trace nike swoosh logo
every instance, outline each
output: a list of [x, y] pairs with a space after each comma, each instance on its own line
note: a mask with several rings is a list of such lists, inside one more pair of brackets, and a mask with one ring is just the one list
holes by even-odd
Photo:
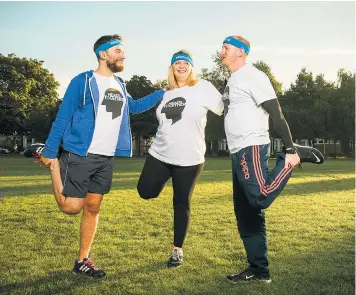
[[254, 277], [256, 275], [247, 276], [246, 274], [246, 280], [247, 280]]
[[312, 154], [316, 157], [317, 161], [316, 162], [318, 163], [322, 161], [316, 156], [316, 155], [313, 151]]

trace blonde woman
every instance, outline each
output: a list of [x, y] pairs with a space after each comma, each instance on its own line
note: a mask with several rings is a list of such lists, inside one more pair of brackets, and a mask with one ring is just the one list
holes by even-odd
[[154, 141], [149, 150], [137, 187], [140, 196], [144, 199], [150, 199], [158, 197], [168, 179], [172, 178], [173, 187], [174, 231], [173, 251], [168, 261], [168, 267], [180, 267], [183, 262], [183, 246], [190, 220], [190, 202], [194, 187], [202, 170], [205, 161], [204, 156], [206, 148], [204, 131], [206, 125], [208, 109], [218, 115], [222, 115], [224, 107], [220, 93], [216, 89], [210, 82], [198, 78], [195, 72], [192, 56], [188, 51], [181, 50], [173, 54], [169, 68], [168, 81], [169, 90], [165, 92], [164, 96], [156, 111], [159, 125]]

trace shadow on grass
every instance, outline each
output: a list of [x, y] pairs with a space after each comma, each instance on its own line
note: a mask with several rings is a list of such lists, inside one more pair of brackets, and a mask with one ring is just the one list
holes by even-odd
[[[226, 280], [226, 276], [237, 269], [243, 270], [246, 265], [243, 261], [236, 261], [236, 265], [230, 270], [224, 268], [219, 271], [209, 271], [217, 267], [211, 261], [205, 265], [208, 270], [204, 272], [204, 268], [198, 269], [191, 265], [186, 261], [184, 266], [178, 269], [167, 269], [165, 260], [147, 265], [142, 265], [125, 272], [110, 272], [107, 278], [101, 279], [93, 279], [83, 276], [77, 276], [68, 271], [53, 272], [43, 277], [22, 282], [7, 284], [0, 287], [0, 294], [34, 294], [39, 295], [62, 294], [126, 294], [169, 295], [173, 294], [206, 295], [228, 295], [235, 294], [254, 295], [258, 294], [299, 295], [311, 294], [316, 295], [354, 295], [354, 266], [353, 252], [350, 248], [342, 250], [337, 242], [332, 248], [312, 251], [304, 254], [298, 253], [292, 256], [284, 257], [279, 256], [271, 259], [272, 283], [268, 284], [256, 282], [249, 283], [231, 284]], [[131, 290], [130, 285], [138, 285], [137, 294]], [[177, 285], [173, 280], [179, 280], [185, 282]], [[152, 286], [152, 280], [155, 280], [155, 287]], [[138, 275], [144, 273], [145, 277]], [[163, 282], [157, 284], [157, 280]], [[213, 256], [219, 253], [212, 253]]]
[[89, 287], [93, 284], [102, 284], [107, 278], [99, 279], [94, 279], [81, 275], [77, 275], [70, 271], [59, 271], [57, 272], [52, 272], [45, 276], [37, 279], [21, 282], [8, 284], [6, 285], [0, 286], [0, 294], [29, 294], [44, 295], [65, 293], [66, 294], [74, 294], [75, 290], [79, 287], [83, 287], [84, 286]]
[[[134, 295], [135, 293], [130, 292], [130, 288], [126, 286], [119, 280], [126, 279], [130, 279], [133, 275], [141, 272], [143, 268], [139, 267], [135, 270], [125, 271], [120, 272], [118, 277], [111, 275], [116, 272], [114, 270], [107, 272], [110, 274], [105, 277], [100, 279], [88, 277], [84, 275], [77, 275], [69, 270], [65, 271], [51, 272], [47, 275], [39, 278], [22, 282], [0, 285], [0, 294], [34, 294], [38, 295], [73, 294], [83, 294], [84, 289], [86, 294], [130, 294]], [[163, 269], [166, 268], [166, 261], [158, 261], [149, 265], [149, 271], [154, 274]], [[114, 262], [119, 264], [119, 260], [112, 260]], [[108, 291], [108, 287], [112, 290]], [[109, 270], [110, 265], [107, 265]], [[111, 265], [113, 268], [116, 265]]]
[[[201, 294], [217, 294], [221, 295], [240, 294], [253, 295], [257, 294], [302, 295], [310, 294], [317, 295], [354, 295], [355, 280], [354, 273], [355, 266], [354, 253], [354, 237], [350, 236], [348, 240], [340, 241], [335, 240], [333, 244], [325, 244], [321, 241], [318, 246], [311, 251], [295, 251], [294, 255], [286, 256], [278, 254], [269, 259], [272, 278], [272, 284], [266, 285], [257, 283], [247, 284], [242, 283], [233, 285], [227, 281], [223, 283], [224, 277], [216, 278], [214, 283], [210, 283], [213, 289], [214, 284], [220, 284], [221, 290], [216, 290], [204, 292]], [[247, 265], [247, 261], [241, 262], [238, 256], [236, 262], [238, 266], [238, 270], [243, 270]], [[233, 273], [237, 269], [232, 269]], [[190, 294], [200, 294], [198, 292]]]
[[[320, 244], [309, 252], [296, 252], [289, 256], [276, 255], [270, 259], [271, 265], [272, 283], [268, 284], [257, 282], [248, 283], [232, 284], [226, 280], [226, 275], [246, 269], [247, 264], [246, 257], [233, 255], [231, 257], [236, 263], [231, 269], [224, 272], [219, 271], [209, 272], [217, 267], [213, 261], [208, 261], [205, 267], [210, 270], [205, 273], [204, 268], [197, 269], [192, 262], [186, 261], [184, 266], [178, 269], [167, 269], [165, 262], [160, 262], [142, 265], [125, 273], [119, 273], [113, 274], [112, 281], [118, 281], [124, 278], [129, 279], [131, 284], [138, 284], [150, 287], [150, 280], [154, 277], [165, 282], [162, 287], [146, 292], [140, 292], [140, 294], [165, 295], [176, 294], [203, 295], [228, 295], [235, 294], [254, 295], [258, 294], [299, 295], [311, 294], [316, 295], [353, 295], [355, 282], [354, 271], [355, 267], [354, 254], [354, 237], [349, 236], [349, 240], [341, 241], [344, 247], [340, 247], [339, 241], [326, 245]], [[185, 282], [177, 285], [172, 283], [175, 277]], [[145, 273], [147, 279], [133, 275], [138, 273]], [[219, 253], [211, 253], [210, 254], [218, 257]], [[171, 277], [172, 287], [168, 288]], [[165, 271], [159, 275], [156, 271]], [[123, 295], [132, 293], [119, 293]]]

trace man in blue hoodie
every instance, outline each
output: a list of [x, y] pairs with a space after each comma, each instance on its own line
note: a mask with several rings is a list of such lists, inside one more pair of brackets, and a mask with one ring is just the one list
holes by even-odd
[[[55, 199], [61, 211], [67, 214], [78, 214], [83, 210], [80, 232], [80, 246], [79, 259], [75, 260], [73, 271], [78, 274], [84, 274], [94, 277], [102, 277], [106, 275], [105, 271], [95, 266], [93, 260], [89, 258], [89, 252], [95, 235], [98, 222], [100, 205], [104, 194], [109, 193], [112, 181], [114, 156], [123, 156], [130, 157], [132, 153], [132, 141], [129, 118], [129, 113], [141, 113], [151, 108], [163, 98], [164, 90], [157, 91], [139, 100], [133, 100], [127, 92], [124, 81], [113, 74], [123, 71], [125, 57], [122, 39], [119, 35], [107, 35], [100, 38], [94, 43], [94, 50], [99, 64], [97, 70], [84, 72], [73, 78], [68, 87], [46, 143], [41, 155], [41, 162], [50, 169]], [[62, 142], [64, 151], [60, 158], [60, 164], [57, 158], [59, 147]]]

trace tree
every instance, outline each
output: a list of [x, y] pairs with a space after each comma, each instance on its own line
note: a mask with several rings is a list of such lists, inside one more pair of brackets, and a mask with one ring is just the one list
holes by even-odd
[[48, 116], [48, 111], [55, 107], [58, 100], [57, 88], [59, 84], [51, 73], [47, 69], [43, 68], [43, 61], [39, 61], [35, 59], [20, 58], [13, 54], [6, 56], [0, 54], [0, 133], [5, 134], [11, 134], [14, 132], [21, 133], [32, 130], [34, 122], [33, 119], [42, 116]]
[[54, 106], [48, 108], [43, 112], [36, 113], [31, 116], [31, 134], [39, 141], [44, 142], [47, 138], [52, 126], [52, 123], [55, 121], [57, 113], [62, 102], [61, 100], [57, 100]]
[[293, 136], [298, 139], [303, 139], [307, 138], [311, 141], [317, 138], [323, 138], [324, 142], [329, 139], [336, 141], [340, 140], [342, 152], [345, 154], [354, 149], [355, 135], [355, 110], [354, 106], [355, 80], [355, 74], [339, 69], [337, 86], [333, 83], [327, 82], [322, 74], [317, 75], [314, 79], [313, 73], [309, 72], [303, 67], [294, 84], [292, 83], [290, 89], [284, 93], [282, 101], [285, 111], [287, 119], [290, 124]]
[[312, 73], [303, 68], [297, 76], [295, 83], [292, 83], [290, 87], [284, 94], [281, 101], [285, 116], [289, 125], [294, 139], [308, 139], [312, 141], [315, 137], [315, 132], [314, 124], [316, 117], [313, 113], [315, 109], [314, 103], [315, 103], [316, 90], [314, 78]]
[[277, 80], [274, 75], [271, 71], [271, 69], [269, 65], [262, 61], [257, 61], [257, 62], [252, 64], [258, 69], [266, 74], [271, 82], [272, 85], [275, 91], [278, 98], [283, 94], [282, 89], [282, 83], [277, 81]]
[[[137, 143], [137, 148], [138, 154], [140, 154], [141, 142], [141, 138], [147, 139], [151, 138], [155, 134], [158, 127], [158, 123], [155, 112], [157, 106], [156, 106], [145, 112], [135, 115], [131, 116], [131, 128], [133, 136]], [[157, 88], [153, 85], [151, 81], [144, 76], [140, 76], [134, 75], [126, 84], [127, 90], [130, 95], [135, 99], [141, 98], [155, 91]], [[160, 89], [161, 83], [165, 83], [163, 81], [159, 81], [156, 87], [160, 87], [158, 89]]]
[[167, 80], [157, 80], [155, 84], [152, 86], [157, 90], [161, 89], [166, 88], [168, 87], [168, 83]]
[[213, 63], [213, 67], [211, 71], [210, 72], [207, 68], [203, 68], [200, 75], [199, 74], [200, 78], [204, 79], [211, 82], [217, 89], [219, 91], [222, 93], [224, 90], [225, 79], [229, 73], [228, 69], [224, 66], [222, 65], [220, 55], [218, 51], [211, 55], [211, 56]]
[[334, 94], [331, 100], [331, 114], [332, 124], [333, 128], [331, 132], [335, 139], [340, 140], [342, 152], [346, 154], [354, 150], [355, 140], [355, 73], [347, 72], [343, 69], [338, 70], [338, 77], [337, 86], [335, 90]]

